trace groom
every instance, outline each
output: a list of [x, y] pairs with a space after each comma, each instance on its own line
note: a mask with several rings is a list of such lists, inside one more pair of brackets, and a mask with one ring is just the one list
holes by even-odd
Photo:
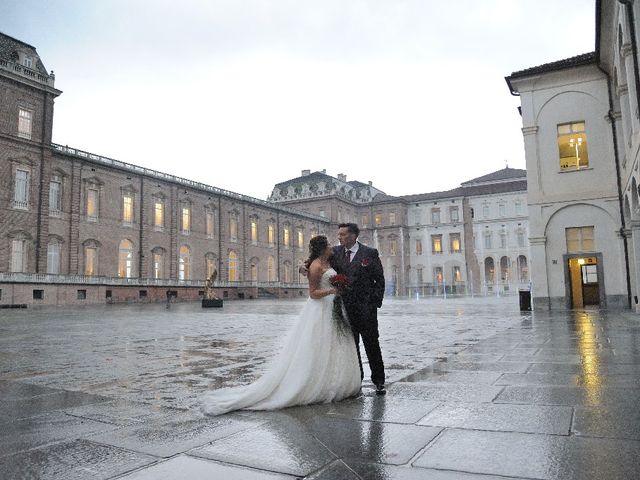
[[364, 345], [372, 374], [371, 379], [375, 386], [377, 394], [381, 395], [386, 394], [384, 366], [378, 338], [379, 334], [378, 330], [377, 309], [381, 307], [385, 288], [385, 284], [382, 265], [377, 250], [366, 246], [358, 242], [359, 228], [355, 223], [344, 223], [339, 225], [338, 237], [340, 245], [334, 247], [334, 254], [331, 258], [331, 266], [339, 273], [345, 274], [350, 280], [350, 286], [342, 295], [344, 303], [351, 325], [357, 349], [362, 379], [364, 375], [359, 346], [361, 336]]

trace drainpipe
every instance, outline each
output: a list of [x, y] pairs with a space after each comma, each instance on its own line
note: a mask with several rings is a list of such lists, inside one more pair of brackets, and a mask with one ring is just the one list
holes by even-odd
[[633, 307], [631, 301], [632, 297], [629, 261], [628, 242], [625, 233], [626, 226], [624, 214], [623, 201], [623, 194], [621, 182], [621, 174], [616, 125], [616, 121], [613, 112], [613, 98], [610, 75], [598, 63], [598, 67], [606, 77], [608, 93], [609, 107], [608, 117], [611, 123], [612, 136], [614, 151], [614, 157], [616, 172], [616, 179], [618, 194], [618, 200], [621, 223], [620, 233], [623, 241], [624, 255], [626, 275], [626, 281], [628, 306], [629, 310]]
[[640, 108], [640, 72], [638, 64], [638, 51], [636, 38], [635, 19], [633, 8], [633, 0], [618, 0], [621, 4], [625, 6], [625, 10], [627, 14], [629, 33], [631, 38], [632, 56], [634, 68], [634, 76], [636, 91], [636, 96], [637, 108]]

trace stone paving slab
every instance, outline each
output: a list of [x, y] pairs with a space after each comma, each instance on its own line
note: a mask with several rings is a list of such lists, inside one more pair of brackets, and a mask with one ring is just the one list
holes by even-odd
[[587, 407], [576, 407], [572, 431], [578, 435], [627, 439], [640, 440], [640, 409], [637, 403], [630, 403], [613, 406]]
[[408, 399], [412, 399], [432, 401], [454, 401], [477, 402], [483, 403], [491, 401], [502, 392], [504, 387], [497, 386], [481, 385], [445, 384], [439, 384], [433, 385], [408, 382], [397, 382], [389, 387], [388, 391], [390, 396], [397, 396]]
[[363, 420], [390, 423], [414, 424], [439, 405], [439, 402], [432, 401], [410, 400], [397, 397], [387, 402], [387, 396], [374, 396], [372, 397], [365, 397], [333, 404], [326, 414], [358, 420]]
[[236, 415], [229, 415], [212, 418], [190, 413], [183, 413], [160, 418], [143, 423], [127, 426], [102, 434], [92, 436], [91, 440], [97, 442], [148, 454], [160, 457], [169, 457], [213, 441], [256, 426], [256, 422]]
[[509, 403], [555, 405], [588, 406], [611, 404], [616, 405], [622, 405], [630, 403], [640, 403], [640, 388], [628, 388], [606, 387], [595, 384], [591, 388], [564, 386], [506, 386], [502, 392], [495, 399], [495, 403]]
[[592, 480], [637, 478], [640, 453], [640, 442], [634, 441], [497, 432], [489, 432], [451, 429], [444, 432], [412, 465], [422, 467], [457, 470], [497, 475], [542, 479], [571, 479]]
[[483, 361], [470, 362], [459, 360], [446, 361], [436, 362], [431, 366], [418, 372], [429, 371], [435, 372], [438, 371], [442, 372], [447, 371], [477, 371], [490, 372], [513, 373], [524, 373], [528, 371], [532, 364], [525, 362], [481, 362]]
[[115, 426], [91, 420], [81, 419], [67, 415], [62, 412], [52, 412], [17, 420], [1, 425], [2, 431], [0, 438], [0, 457], [28, 450], [52, 443], [70, 440], [98, 433], [114, 430]]
[[137, 468], [152, 464], [158, 460], [154, 457], [110, 446], [103, 445], [80, 439], [39, 448], [0, 458], [0, 478], [20, 480], [25, 479], [36, 479], [40, 480], [59, 479], [70, 480], [109, 479]]
[[151, 405], [143, 403], [120, 400], [115, 400], [103, 403], [86, 405], [69, 409], [65, 409], [65, 413], [75, 417], [89, 419], [119, 426], [123, 426], [138, 423], [143, 423], [147, 421], [177, 414], [176, 410]]
[[80, 392], [58, 390], [54, 393], [50, 393], [32, 396], [19, 399], [12, 399], [0, 402], [0, 423], [9, 422], [16, 419], [21, 419], [40, 415], [44, 412], [51, 412], [77, 406], [95, 404], [110, 401], [108, 397], [92, 395]]
[[227, 463], [285, 474], [300, 476], [304, 476], [316, 471], [333, 461], [336, 457], [327, 446], [317, 439], [306, 429], [304, 424], [293, 416], [283, 413], [279, 415], [269, 415], [270, 420], [258, 426], [227, 437], [197, 449], [191, 450], [188, 454]]
[[451, 372], [447, 371], [443, 372], [426, 369], [412, 374], [402, 379], [402, 382], [409, 382], [421, 384], [437, 384], [490, 385], [494, 384], [503, 374], [498, 372], [468, 371], [455, 371]]
[[294, 476], [279, 474], [236, 466], [217, 463], [210, 460], [183, 455], [160, 462], [152, 466], [121, 477], [122, 480], [175, 480], [179, 479], [198, 480], [294, 480]]
[[492, 404], [488, 403], [476, 404], [454, 404], [448, 403], [439, 406], [424, 417], [416, 424], [421, 425], [482, 430], [534, 433], [540, 433], [556, 435], [568, 435], [570, 430], [573, 411], [571, 407], [526, 405]]

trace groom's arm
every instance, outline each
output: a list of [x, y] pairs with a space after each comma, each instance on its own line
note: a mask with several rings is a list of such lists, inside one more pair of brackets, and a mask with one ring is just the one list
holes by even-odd
[[379, 309], [382, 305], [385, 289], [385, 282], [383, 269], [381, 261], [379, 257], [379, 253], [376, 249], [372, 249], [371, 275], [374, 286], [374, 292], [373, 297], [375, 300], [377, 306]]

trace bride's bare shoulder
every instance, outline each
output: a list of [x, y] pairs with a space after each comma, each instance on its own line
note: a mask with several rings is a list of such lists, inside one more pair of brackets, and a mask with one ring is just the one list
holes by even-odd
[[321, 263], [320, 259], [317, 259], [313, 260], [309, 267], [309, 273], [317, 275], [321, 275], [328, 269]]

